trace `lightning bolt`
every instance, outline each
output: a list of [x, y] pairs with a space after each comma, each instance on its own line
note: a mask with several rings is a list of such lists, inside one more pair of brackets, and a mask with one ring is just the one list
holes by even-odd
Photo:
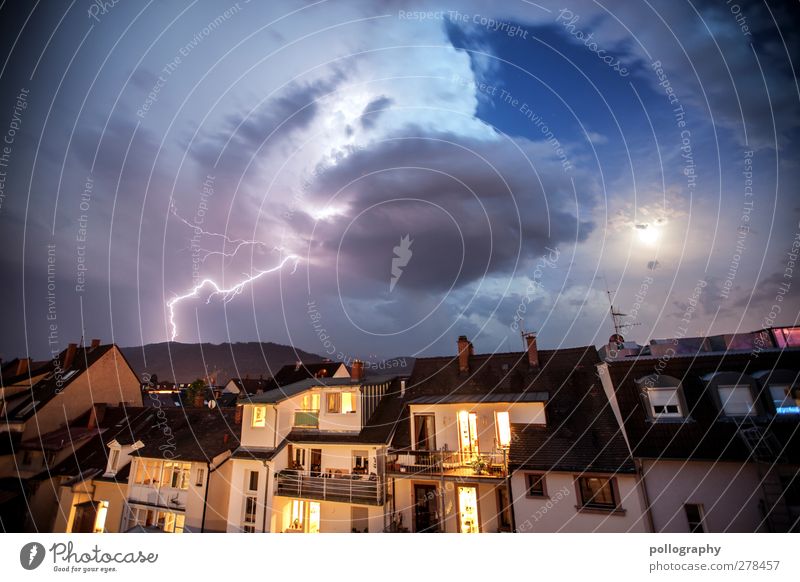
[[197, 298], [201, 290], [206, 287], [210, 287], [212, 291], [207, 298], [206, 303], [208, 304], [215, 295], [222, 295], [223, 301], [226, 303], [242, 292], [247, 285], [254, 282], [263, 276], [267, 274], [276, 272], [282, 269], [287, 262], [294, 261], [294, 267], [292, 274], [296, 271], [300, 257], [293, 254], [289, 254], [282, 259], [276, 266], [269, 269], [258, 271], [254, 274], [250, 275], [246, 275], [244, 279], [232, 287], [226, 288], [220, 287], [216, 282], [211, 279], [204, 279], [183, 295], [176, 296], [168, 301], [166, 305], [169, 311], [169, 320], [171, 327], [171, 341], [174, 341], [178, 334], [177, 324], [175, 320], [175, 309], [178, 304], [186, 299]]
[[234, 245], [233, 251], [214, 251], [197, 246], [197, 249], [203, 254], [202, 259], [203, 263], [209, 256], [216, 255], [220, 255], [227, 258], [234, 257], [242, 247], [253, 245], [254, 246], [267, 246], [262, 241], [243, 239], [235, 239], [223, 233], [212, 232], [205, 230], [196, 223], [192, 223], [179, 214], [173, 203], [170, 207], [170, 213], [179, 221], [194, 231], [195, 233], [211, 237], [218, 237], [223, 239], [226, 243]]
[[34, 546], [31, 547], [29, 557], [29, 566], [31, 565], [38, 552], [38, 547], [34, 545]]
[[406, 236], [401, 237], [400, 244], [392, 249], [395, 255], [392, 259], [390, 286], [390, 294], [393, 290], [403, 272], [403, 268], [407, 266], [412, 256], [411, 246], [413, 242], [410, 238], [409, 234], [404, 235]]
[[[294, 261], [294, 267], [291, 273], [295, 274], [300, 257], [293, 254], [288, 254], [274, 267], [249, 274], [244, 274], [244, 279], [229, 288], [223, 288], [213, 280], [207, 278], [202, 280], [188, 291], [169, 300], [166, 305], [169, 312], [169, 321], [171, 328], [171, 341], [175, 340], [178, 334], [175, 310], [179, 303], [185, 300], [199, 297], [201, 291], [205, 288], [210, 287], [211, 291], [206, 300], [206, 304], [210, 303], [211, 299], [220, 294], [225, 304], [242, 292], [247, 285], [254, 282], [265, 275], [279, 271], [290, 261]], [[181, 216], [172, 203], [170, 207], [170, 213], [179, 221], [193, 230], [194, 234], [222, 238], [226, 244], [235, 245], [231, 251], [214, 251], [198, 247], [196, 248], [203, 253], [203, 263], [209, 256], [216, 255], [232, 258], [245, 246], [267, 246], [263, 241], [233, 238], [223, 233], [218, 233], [205, 230], [197, 224], [192, 223]], [[275, 248], [279, 252], [283, 252], [283, 248]]]

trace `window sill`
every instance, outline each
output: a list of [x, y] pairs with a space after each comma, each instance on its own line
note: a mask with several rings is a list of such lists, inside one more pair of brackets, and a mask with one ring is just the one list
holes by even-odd
[[525, 497], [526, 499], [535, 500], [541, 500], [545, 501], [550, 499], [551, 498], [547, 495], [526, 495]]
[[689, 417], [664, 417], [660, 418], [648, 418], [647, 420], [648, 424], [689, 424], [695, 422], [693, 418]]
[[595, 507], [579, 506], [575, 506], [575, 509], [580, 513], [590, 514], [594, 514], [613, 515], [622, 516], [626, 515], [626, 510], [622, 508], [605, 508]]

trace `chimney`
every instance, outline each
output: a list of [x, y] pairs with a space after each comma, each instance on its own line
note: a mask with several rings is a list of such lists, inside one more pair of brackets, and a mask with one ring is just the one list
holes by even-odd
[[364, 368], [363, 363], [360, 359], [353, 360], [351, 374], [351, 379], [355, 381], [359, 381], [363, 380], [364, 376]]
[[31, 359], [29, 358], [23, 358], [19, 360], [16, 372], [16, 375], [20, 375], [24, 374], [29, 370]]
[[227, 432], [226, 431], [223, 435], [223, 444], [228, 444], [229, 438], [229, 433]]
[[528, 362], [530, 367], [535, 368], [539, 368], [539, 362], [536, 333], [531, 332], [524, 335], [527, 344], [527, 348]]
[[237, 425], [241, 425], [242, 423], [243, 410], [243, 406], [240, 404], [236, 406], [236, 407], [234, 419], [234, 423]]
[[99, 347], [101, 342], [101, 340], [96, 338], [91, 340], [91, 349], [93, 350]]
[[93, 407], [90, 412], [90, 415], [87, 427], [88, 430], [94, 430], [102, 419], [104, 415], [106, 407], [106, 403], [95, 403]]
[[65, 353], [64, 360], [62, 366], [62, 370], [66, 371], [70, 369], [74, 360], [77, 348], [77, 344], [74, 343], [70, 343]]
[[473, 355], [473, 347], [471, 343], [464, 334], [463, 336], [459, 336], [457, 345], [458, 347], [459, 371], [461, 373], [469, 373], [469, 357]]

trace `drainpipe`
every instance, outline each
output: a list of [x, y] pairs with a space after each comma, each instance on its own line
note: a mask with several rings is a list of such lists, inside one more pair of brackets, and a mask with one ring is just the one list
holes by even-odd
[[272, 406], [275, 413], [274, 417], [274, 421], [273, 444], [273, 450], [277, 446], [277, 442], [278, 420], [278, 414], [277, 405], [273, 404]]
[[649, 497], [644, 479], [644, 473], [641, 459], [635, 458], [634, 461], [637, 472], [637, 478], [638, 484], [643, 496], [645, 504], [645, 513], [650, 532], [655, 532], [654, 523]]
[[268, 493], [269, 489], [269, 468], [268, 461], [264, 460], [263, 464], [266, 471], [265, 478], [264, 506], [263, 514], [262, 527], [262, 533], [266, 533], [267, 502]]
[[210, 486], [211, 466], [210, 462], [207, 462], [206, 479], [204, 494], [204, 498], [203, 511], [201, 521], [201, 528], [200, 533], [205, 533], [205, 521], [208, 502], [207, 504]]
[[508, 508], [511, 524], [511, 532], [515, 534], [516, 530], [515, 516], [511, 480], [511, 473], [508, 467], [508, 450], [504, 448], [504, 469], [507, 477], [505, 478], [508, 498]]

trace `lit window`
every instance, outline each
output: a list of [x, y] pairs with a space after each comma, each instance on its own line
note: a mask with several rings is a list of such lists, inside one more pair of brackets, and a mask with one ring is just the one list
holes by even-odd
[[684, 507], [689, 527], [689, 533], [704, 533], [703, 518], [703, 507], [699, 504], [685, 504]]
[[307, 394], [302, 397], [301, 402], [301, 409], [307, 411], [314, 411], [318, 412], [320, 408], [320, 395], [317, 393], [313, 394]]
[[94, 533], [103, 533], [105, 530], [105, 523], [107, 515], [108, 507], [108, 501], [100, 501], [97, 505], [97, 511], [95, 519], [94, 528]]
[[345, 392], [341, 394], [341, 413], [345, 414], [348, 413], [355, 413], [356, 409], [356, 394], [353, 392]]
[[797, 402], [792, 396], [791, 386], [787, 385], [770, 385], [769, 390], [777, 414], [800, 414], [800, 407]]
[[257, 505], [257, 498], [254, 496], [246, 496], [245, 501], [244, 525], [243, 529], [245, 533], [255, 533], [255, 528]]
[[537, 497], [541, 498], [546, 497], [545, 478], [545, 474], [534, 474], [530, 473], [526, 475], [526, 493], [527, 497]]
[[369, 461], [368, 456], [368, 452], [365, 450], [356, 450], [352, 452], [353, 459], [353, 463], [352, 472], [355, 474], [366, 474], [368, 471], [368, 465]]
[[617, 503], [613, 480], [612, 478], [596, 477], [580, 477], [578, 481], [581, 504], [583, 508], [612, 509], [616, 509]]
[[139, 460], [137, 463], [137, 470], [134, 482], [137, 484], [154, 485], [158, 483], [161, 472], [161, 463], [158, 461], [151, 461]]
[[304, 519], [305, 515], [305, 502], [300, 500], [292, 500], [290, 524], [289, 528], [293, 530], [303, 530]]
[[191, 466], [191, 463], [171, 462], [164, 462], [164, 466], [162, 476], [162, 485], [165, 487], [170, 487], [184, 490], [188, 489]]
[[506, 448], [510, 446], [511, 440], [511, 434], [509, 412], [505, 411], [496, 412], [496, 422], [498, 443], [501, 448]]
[[264, 427], [266, 426], [266, 406], [253, 406], [252, 416], [251, 427], [255, 428]]
[[683, 416], [678, 395], [678, 390], [675, 388], [653, 388], [648, 390], [648, 398], [650, 407], [650, 411], [653, 418], [679, 418]]
[[339, 414], [354, 413], [355, 411], [355, 392], [332, 392], [327, 394], [327, 413]]
[[740, 385], [731, 385], [719, 386], [718, 391], [724, 413], [729, 416], [747, 416], [755, 413], [753, 400], [749, 385], [744, 384]]

